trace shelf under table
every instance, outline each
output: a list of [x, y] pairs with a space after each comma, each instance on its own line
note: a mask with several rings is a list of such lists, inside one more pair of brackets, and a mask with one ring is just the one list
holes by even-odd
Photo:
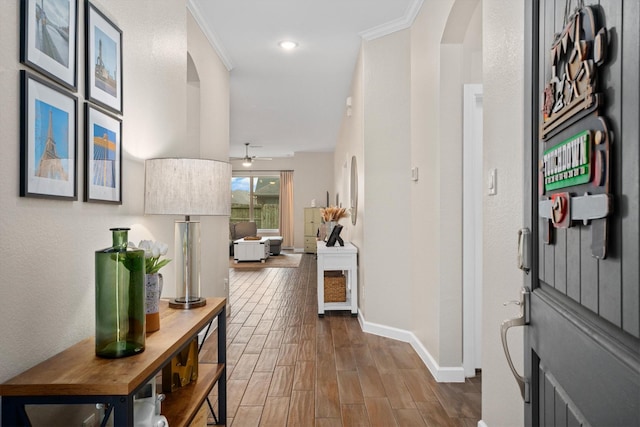
[[197, 412], [202, 405], [215, 384], [224, 372], [224, 364], [218, 364], [200, 363], [198, 367], [198, 376], [197, 380], [170, 393], [165, 393], [166, 399], [162, 403], [162, 413], [167, 419], [170, 427], [179, 427], [188, 426], [193, 420]]
[[[0, 385], [0, 395], [2, 399], [2, 421], [11, 420], [18, 407], [27, 404], [62, 403], [104, 403], [115, 402], [117, 420], [129, 419], [133, 415], [132, 403], [134, 394], [139, 390], [196, 337], [198, 333], [218, 317], [219, 335], [225, 336], [226, 320], [226, 298], [208, 298], [205, 306], [187, 310], [169, 308], [166, 300], [160, 300], [161, 329], [147, 334], [144, 351], [137, 355], [115, 359], [98, 358], [95, 354], [95, 337], [87, 338], [20, 374]], [[226, 351], [218, 349], [218, 364], [200, 365], [202, 373], [192, 391], [185, 389], [183, 393], [205, 393], [202, 402], [216, 381], [220, 380], [223, 389], [222, 393], [226, 393], [226, 380], [223, 376]], [[168, 408], [179, 405], [182, 394], [174, 392], [167, 399]], [[127, 414], [118, 414], [124, 410]], [[226, 413], [226, 407], [221, 412]]]

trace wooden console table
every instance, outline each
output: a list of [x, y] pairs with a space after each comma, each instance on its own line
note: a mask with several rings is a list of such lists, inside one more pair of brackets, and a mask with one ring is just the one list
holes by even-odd
[[95, 356], [94, 337], [86, 339], [0, 385], [0, 394], [2, 398], [2, 426], [30, 425], [24, 406], [42, 404], [81, 404], [102, 403], [108, 409], [105, 418], [113, 411], [114, 426], [132, 426], [134, 422], [134, 395], [144, 387], [175, 355], [186, 347], [200, 332], [217, 318], [218, 364], [200, 363], [197, 381], [166, 395], [166, 399], [162, 404], [162, 412], [167, 418], [171, 427], [189, 425], [206, 399], [214, 384], [218, 383], [218, 418], [220, 425], [226, 422], [226, 298], [208, 298], [205, 306], [189, 310], [169, 309], [167, 301], [161, 300], [161, 327], [159, 331], [147, 334], [144, 353], [117, 359], [106, 359]]
[[[339, 246], [327, 247], [325, 242], [317, 241], [317, 283], [318, 313], [321, 317], [326, 310], [350, 310], [352, 315], [357, 315], [358, 310], [357, 299], [358, 286], [357, 281], [358, 276], [357, 269], [357, 257], [358, 249], [351, 243], [345, 242], [344, 246]], [[324, 302], [324, 271], [338, 270], [345, 272], [346, 282], [346, 302]]]

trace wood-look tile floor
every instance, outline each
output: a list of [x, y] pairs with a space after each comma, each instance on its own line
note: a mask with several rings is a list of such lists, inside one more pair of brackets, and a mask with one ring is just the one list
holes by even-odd
[[[317, 313], [316, 280], [316, 263], [314, 255], [304, 254], [299, 268], [269, 268], [253, 270], [230, 270], [230, 314], [227, 324], [227, 427], [275, 426], [476, 426], [480, 418], [481, 396], [481, 381], [479, 376], [464, 383], [450, 384], [437, 383], [411, 346], [408, 344], [362, 332], [358, 320], [347, 312], [330, 311], [321, 319]], [[216, 338], [210, 336], [199, 355], [202, 362], [216, 362]], [[209, 399], [215, 408], [217, 391], [215, 387]]]

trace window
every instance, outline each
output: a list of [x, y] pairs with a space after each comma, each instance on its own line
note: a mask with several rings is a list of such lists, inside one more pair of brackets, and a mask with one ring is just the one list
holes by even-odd
[[234, 223], [242, 221], [252, 221], [256, 222], [257, 228], [261, 230], [272, 230], [277, 232], [279, 230], [280, 188], [280, 176], [239, 176], [232, 177], [231, 185], [232, 193], [232, 204], [230, 221]]

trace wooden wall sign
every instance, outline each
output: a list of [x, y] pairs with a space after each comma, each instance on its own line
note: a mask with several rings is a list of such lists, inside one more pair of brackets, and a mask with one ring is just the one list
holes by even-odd
[[539, 163], [539, 215], [543, 220], [545, 244], [553, 244], [553, 228], [568, 228], [579, 224], [590, 225], [592, 237], [591, 252], [595, 258], [602, 259], [606, 258], [607, 218], [612, 212], [613, 198], [610, 192], [610, 170], [609, 165], [611, 137], [605, 118], [599, 114], [604, 101], [604, 94], [598, 91], [598, 69], [605, 63], [607, 44], [607, 30], [600, 23], [596, 10], [590, 7], [581, 7], [565, 20], [566, 24], [561, 33], [556, 36], [550, 49], [551, 59], [551, 73], [543, 92], [540, 132], [540, 143], [542, 147]]
[[562, 32], [557, 36], [551, 48], [551, 77], [545, 88], [543, 96], [543, 120], [541, 132], [542, 139], [546, 140], [582, 117], [595, 111], [602, 103], [602, 94], [597, 92], [597, 68], [603, 64], [606, 58], [607, 32], [604, 27], [599, 27], [592, 7], [583, 7], [571, 16]]

